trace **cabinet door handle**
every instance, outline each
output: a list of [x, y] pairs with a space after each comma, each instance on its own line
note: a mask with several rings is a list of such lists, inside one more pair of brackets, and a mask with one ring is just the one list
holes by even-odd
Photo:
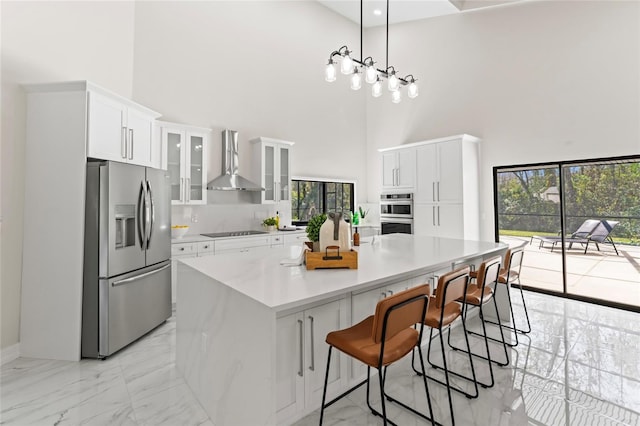
[[133, 160], [134, 139], [134, 131], [133, 129], [129, 129], [129, 136], [130, 147], [129, 156], [129, 160]]
[[121, 137], [121, 157], [124, 159], [128, 158], [127, 157], [127, 144], [128, 146], [127, 137], [127, 128], [123, 126], [122, 128]]
[[298, 318], [299, 334], [299, 366], [298, 375], [303, 378], [303, 321], [299, 319]]
[[436, 195], [435, 182], [436, 181], [432, 182], [432, 201], [436, 201]]
[[386, 292], [381, 292], [381, 299], [384, 298], [388, 297], [387, 296]]
[[185, 187], [184, 182], [184, 178], [181, 177], [180, 180], [180, 192], [179, 201], [182, 202], [184, 201], [184, 191]]
[[394, 292], [392, 290], [388, 290], [389, 296], [393, 296]]
[[435, 208], [437, 207], [433, 206], [432, 207], [432, 220], [433, 226], [436, 226], [436, 215]]
[[310, 351], [311, 364], [309, 367], [309, 371], [314, 371], [315, 366], [314, 357], [314, 320], [313, 316], [308, 316], [308, 317], [310, 321], [310, 340], [311, 344]]
[[180, 247], [179, 249], [180, 251], [184, 251], [186, 249], [184, 247]]
[[437, 206], [437, 214], [438, 222], [438, 226], [440, 226], [440, 206]]
[[190, 196], [190, 186], [191, 178], [186, 178], [185, 193], [186, 202], [190, 202], [191, 201]]
[[440, 201], [440, 181], [438, 181], [437, 184], [437, 200]]
[[400, 186], [400, 170], [398, 167], [397, 172], [397, 185]]

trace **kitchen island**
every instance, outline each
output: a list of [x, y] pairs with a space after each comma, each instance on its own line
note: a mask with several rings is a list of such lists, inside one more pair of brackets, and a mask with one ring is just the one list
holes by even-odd
[[[393, 234], [378, 237], [376, 242], [359, 246], [358, 270], [308, 270], [303, 266], [281, 266], [280, 261], [295, 254], [288, 248], [181, 260], [178, 266], [180, 286], [177, 290], [176, 335], [176, 361], [177, 367], [215, 425], [289, 424], [320, 407], [327, 351], [325, 336], [330, 331], [346, 327], [373, 313], [375, 305], [381, 297], [424, 282], [432, 282], [458, 262], [476, 262], [506, 251], [506, 244]], [[328, 392], [333, 395], [362, 379], [364, 371], [361, 364], [344, 357], [334, 350]]]

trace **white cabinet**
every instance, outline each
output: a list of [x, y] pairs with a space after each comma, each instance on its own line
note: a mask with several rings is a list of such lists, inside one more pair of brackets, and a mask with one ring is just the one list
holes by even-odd
[[414, 234], [423, 235], [474, 240], [479, 240], [479, 192], [478, 150], [480, 140], [470, 135], [459, 135], [440, 139], [415, 143], [417, 163], [416, 178], [416, 188], [414, 196]]
[[[329, 347], [324, 340], [329, 332], [347, 327], [346, 310], [346, 302], [344, 298], [276, 319], [276, 356], [277, 416], [278, 423], [284, 423], [298, 412], [315, 410], [321, 404], [327, 357]], [[327, 397], [334, 396], [346, 386], [347, 369], [344, 357], [337, 350], [333, 350], [327, 390]]]
[[465, 223], [471, 223], [475, 221], [471, 218], [465, 222], [465, 214], [469, 214], [465, 209], [464, 204], [420, 204], [416, 203], [414, 206], [414, 234], [449, 238], [466, 239], [473, 239], [470, 235], [469, 225], [465, 228]]
[[[477, 169], [477, 154], [471, 157], [463, 158], [462, 152], [463, 144], [463, 138], [436, 143], [430, 143], [417, 147], [416, 153], [417, 161], [420, 166], [417, 170], [417, 179], [419, 183], [415, 195], [415, 201], [421, 203], [461, 203], [463, 199], [463, 175]], [[469, 163], [475, 161], [475, 166]], [[465, 170], [471, 166], [471, 170]]]
[[206, 186], [208, 153], [210, 136], [210, 129], [164, 122], [158, 122], [159, 131], [163, 150], [162, 163], [164, 168], [168, 170], [170, 177], [171, 199], [173, 205], [183, 205], [206, 204], [207, 200]]
[[247, 252], [259, 249], [269, 248], [271, 245], [271, 236], [267, 235], [256, 237], [248, 237], [224, 239], [216, 240], [215, 245], [215, 254]]
[[298, 246], [307, 241], [308, 241], [308, 238], [306, 232], [294, 232], [296, 233], [286, 234], [284, 236], [284, 246], [288, 247], [293, 246]]
[[386, 192], [398, 190], [411, 190], [415, 187], [416, 166], [415, 147], [396, 147], [380, 150], [382, 157], [382, 165], [383, 175], [382, 189]]
[[214, 254], [214, 240], [208, 241], [193, 242], [181, 243], [172, 243], [171, 247], [172, 279], [171, 283], [172, 299], [172, 303], [176, 303], [177, 279], [177, 261], [181, 258], [189, 258], [207, 256]]
[[283, 247], [284, 247], [284, 236], [278, 235], [271, 235], [270, 238], [270, 247], [274, 248]]
[[121, 99], [94, 91], [88, 91], [88, 124], [87, 157], [123, 162], [160, 168], [160, 164], [157, 162], [160, 145], [154, 135], [155, 119], [160, 115], [148, 109], [130, 102], [125, 102]]
[[253, 145], [253, 166], [256, 173], [253, 177], [266, 190], [261, 192], [261, 204], [273, 204], [281, 202], [287, 202], [290, 200], [291, 182], [291, 149], [294, 143], [264, 137], [260, 137], [250, 141]]

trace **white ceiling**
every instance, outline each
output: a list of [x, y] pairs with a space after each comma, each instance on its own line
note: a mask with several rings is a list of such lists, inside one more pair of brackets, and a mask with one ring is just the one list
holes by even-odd
[[[389, 0], [389, 23], [391, 24], [457, 13], [467, 10], [494, 6], [523, 0]], [[386, 25], [386, 0], [363, 0], [363, 27]], [[318, 0], [318, 2], [360, 25], [360, 0]], [[380, 12], [379, 16], [373, 13], [376, 9]]]

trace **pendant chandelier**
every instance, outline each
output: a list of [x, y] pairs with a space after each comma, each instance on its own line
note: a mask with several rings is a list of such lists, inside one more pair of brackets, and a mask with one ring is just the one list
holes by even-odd
[[389, 0], [386, 1], [386, 64], [384, 71], [375, 67], [375, 62], [371, 56], [362, 59], [363, 29], [363, 0], [360, 0], [360, 51], [361, 55], [360, 60], [351, 57], [351, 52], [346, 45], [339, 48], [331, 53], [325, 69], [325, 81], [332, 82], [336, 80], [337, 74], [336, 66], [338, 60], [341, 73], [347, 75], [351, 75], [351, 90], [359, 90], [362, 86], [362, 73], [366, 83], [371, 84], [372, 95], [377, 98], [381, 96], [383, 92], [383, 79], [387, 79], [387, 87], [391, 94], [391, 99], [393, 103], [399, 103], [401, 100], [401, 94], [400, 90], [402, 86], [408, 86], [407, 91], [407, 96], [412, 99], [418, 96], [418, 88], [415, 77], [410, 74], [403, 78], [399, 77], [394, 67], [388, 65], [389, 47]]

